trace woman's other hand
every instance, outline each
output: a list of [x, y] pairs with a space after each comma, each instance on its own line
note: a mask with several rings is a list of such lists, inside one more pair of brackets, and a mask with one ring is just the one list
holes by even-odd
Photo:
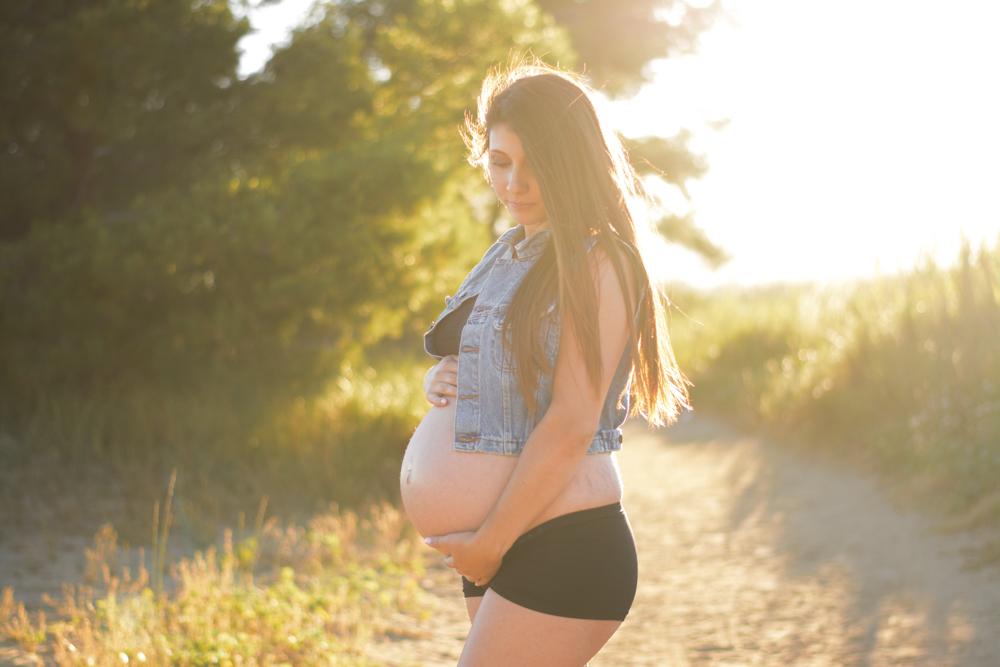
[[445, 406], [456, 396], [457, 384], [458, 359], [456, 355], [446, 355], [435, 366], [431, 368], [425, 376], [424, 390], [428, 401], [434, 405], [441, 407]]
[[501, 551], [496, 543], [487, 541], [476, 531], [462, 531], [443, 535], [425, 537], [424, 542], [445, 555], [445, 564], [467, 578], [478, 586], [487, 584], [494, 578], [502, 563], [505, 551]]

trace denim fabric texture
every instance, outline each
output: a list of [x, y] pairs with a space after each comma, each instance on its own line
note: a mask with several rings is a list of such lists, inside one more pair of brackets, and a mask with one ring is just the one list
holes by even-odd
[[[454, 450], [516, 456], [520, 454], [530, 434], [547, 410], [552, 398], [552, 372], [541, 374], [535, 397], [538, 403], [538, 413], [532, 420], [518, 389], [509, 337], [504, 346], [500, 338], [502, 324], [516, 288], [550, 241], [550, 230], [542, 229], [526, 240], [523, 226], [516, 225], [503, 233], [461, 282], [455, 294], [445, 298], [445, 307], [424, 334], [424, 351], [435, 359], [443, 358], [433, 348], [433, 332], [437, 323], [471, 297], [477, 297], [461, 334], [458, 357]], [[598, 426], [586, 453], [593, 454], [620, 450], [622, 445], [622, 427], [629, 409], [628, 389], [631, 383], [631, 353], [627, 346], [620, 360], [602, 408]], [[544, 337], [544, 353], [553, 368], [559, 345], [561, 324], [557, 305], [554, 301], [545, 309], [539, 323]], [[591, 250], [597, 239], [589, 238], [587, 250]]]

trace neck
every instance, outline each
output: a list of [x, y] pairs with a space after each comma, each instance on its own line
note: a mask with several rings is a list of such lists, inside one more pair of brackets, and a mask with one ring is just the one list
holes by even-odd
[[525, 232], [524, 240], [528, 239], [532, 237], [532, 236], [546, 227], [546, 223], [542, 223], [534, 224], [529, 226], [522, 223], [522, 227]]

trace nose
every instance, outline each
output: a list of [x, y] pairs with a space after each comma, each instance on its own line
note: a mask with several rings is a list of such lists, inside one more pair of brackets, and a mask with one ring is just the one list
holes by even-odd
[[529, 183], [522, 169], [515, 168], [510, 170], [508, 181], [508, 191], [513, 193], [526, 192], [529, 188]]

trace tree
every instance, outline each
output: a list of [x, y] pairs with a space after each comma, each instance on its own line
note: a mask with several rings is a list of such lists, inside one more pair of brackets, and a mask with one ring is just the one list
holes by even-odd
[[[59, 388], [78, 393], [139, 384], [176, 392], [213, 376], [234, 385], [266, 385], [276, 398], [312, 393], [348, 360], [361, 358], [381, 339], [416, 338], [445, 291], [481, 253], [486, 185], [467, 164], [457, 129], [489, 65], [506, 60], [511, 49], [531, 50], [567, 67], [578, 63], [570, 41], [589, 53], [591, 70], [634, 82], [640, 75], [611, 51], [587, 45], [593, 30], [565, 7], [555, 13], [572, 19], [569, 30], [528, 0], [495, 3], [490, 0], [346, 0], [318, 3], [316, 12], [258, 73], [242, 81], [235, 76], [235, 44], [248, 28], [222, 0], [107, 1], [85, 4], [43, 0], [0, 10], [0, 82], [6, 97], [0, 118], [17, 147], [0, 154], [6, 242], [0, 243], [0, 381], [11, 397]], [[701, 168], [679, 139], [648, 139], [630, 144], [636, 156], [678, 181]], [[590, 20], [601, 21], [611, 5], [596, 4]]]
[[236, 43], [249, 29], [248, 21], [235, 19], [224, 0], [163, 0], [142, 3], [114, 0], [79, 3], [62, 0], [34, 0], [0, 4], [0, 132], [5, 139], [0, 159], [0, 241], [20, 239], [33, 223], [72, 219], [85, 210], [108, 213], [126, 206], [137, 193], [149, 193], [165, 187], [184, 187], [225, 163], [233, 79], [237, 60]]
[[[83, 211], [50, 220], [36, 217], [34, 227], [0, 256], [6, 383], [91, 392], [137, 382], [179, 392], [195, 377], [264, 378], [276, 397], [313, 392], [348, 359], [362, 356], [366, 347], [421, 321], [412, 314], [436, 305], [445, 283], [475, 251], [475, 244], [441, 225], [472, 231], [474, 216], [462, 194], [471, 177], [456, 128], [484, 70], [504, 56], [511, 41], [566, 49], [557, 28], [530, 3], [501, 5], [485, 0], [466, 0], [450, 9], [432, 1], [407, 3], [406, 12], [384, 13], [377, 23], [361, 20], [375, 3], [325, 3], [322, 19], [299, 29], [258, 75], [221, 84], [225, 115], [207, 122], [203, 140], [226, 158], [210, 159], [212, 151], [192, 151], [190, 173], [159, 170], [160, 182], [138, 174], [121, 187], [121, 198], [102, 198], [97, 191]], [[111, 41], [127, 4], [130, 28], [159, 16], [154, 5], [118, 1], [94, 13], [81, 9], [60, 19], [72, 26], [91, 21], [92, 42]], [[133, 109], [142, 99], [131, 88], [138, 75], [115, 80], [109, 74], [106, 109]], [[135, 168], [160, 131], [154, 122], [136, 123], [151, 134], [120, 147]], [[227, 52], [222, 63], [185, 63], [183, 50], [169, 69], [184, 72], [196, 67], [231, 75], [235, 64]], [[216, 92], [182, 90], [177, 97], [217, 99]], [[180, 77], [162, 72], [147, 75], [154, 81]], [[58, 179], [46, 186], [55, 192], [66, 183]], [[115, 124], [95, 117], [95, 127]], [[60, 122], [74, 124], [69, 111]]]

